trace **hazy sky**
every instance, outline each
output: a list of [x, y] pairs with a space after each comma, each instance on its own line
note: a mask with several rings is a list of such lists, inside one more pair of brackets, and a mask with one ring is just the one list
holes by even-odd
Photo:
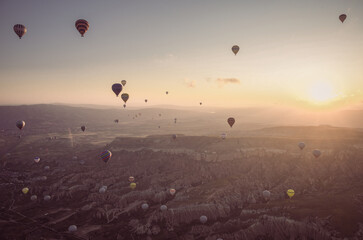
[[[78, 103], [122, 105], [121, 98], [116, 98], [111, 89], [111, 85], [124, 79], [128, 81], [124, 91], [130, 94], [129, 106], [145, 105], [144, 98], [149, 99], [148, 105], [162, 104], [199, 105], [200, 100], [207, 106], [228, 106], [235, 107], [258, 104], [280, 104], [296, 106], [345, 106], [360, 103], [363, 99], [363, 0], [357, 0], [207, 0], [131, 0], [127, 1], [27, 0], [0, 0], [0, 104], [67, 103]], [[73, 24], [82, 17], [90, 23], [90, 29], [82, 39]], [[28, 31], [21, 41], [13, 31], [13, 24], [24, 24]], [[235, 43], [241, 47], [236, 57], [230, 49]], [[338, 18], [343, 12], [349, 16], [343, 25]]]

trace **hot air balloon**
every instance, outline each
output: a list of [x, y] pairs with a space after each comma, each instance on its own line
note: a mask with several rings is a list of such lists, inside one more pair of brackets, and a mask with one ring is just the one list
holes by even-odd
[[22, 191], [25, 195], [26, 194], [29, 192], [29, 188], [26, 187], [22, 189]]
[[102, 186], [99, 190], [99, 193], [103, 194], [104, 193], [105, 193], [107, 189]]
[[122, 90], [122, 85], [118, 83], [116, 83], [112, 85], [112, 90], [116, 95], [117, 98], [119, 94], [120, 94]]
[[145, 99], [145, 103], [149, 102], [147, 101], [149, 100]]
[[289, 198], [292, 198], [293, 197], [295, 193], [293, 189], [288, 189], [287, 192], [287, 196], [288, 194]]
[[35, 163], [39, 163], [40, 162], [40, 158], [39, 157], [35, 157], [34, 160]]
[[129, 98], [129, 94], [125, 93], [124, 92], [121, 96], [122, 99], [125, 103], [126, 105], [126, 101], [127, 102]]
[[221, 136], [221, 137], [224, 141], [226, 138], [226, 133], [222, 133]]
[[32, 195], [30, 199], [32, 200], [30, 201], [36, 201], [37, 199], [37, 195]]
[[340, 20], [343, 24], [345, 20], [346, 20], [347, 16], [346, 14], [345, 14], [341, 14], [339, 17]]
[[200, 105], [202, 105], [202, 102], [200, 102]]
[[234, 124], [235, 122], [235, 119], [231, 117], [230, 118], [229, 117], [227, 121], [231, 128]]
[[175, 195], [176, 191], [176, 190], [172, 188], [172, 189], [169, 190], [169, 192], [171, 195]]
[[270, 191], [266, 190], [265, 189], [262, 193], [263, 196], [266, 201], [268, 201], [270, 199], [270, 195], [271, 195]]
[[167, 210], [167, 206], [165, 205], [161, 205], [160, 208], [161, 212], [162, 210], [163, 212]]
[[47, 201], [51, 200], [51, 196], [49, 195], [45, 195], [44, 198], [45, 201]]
[[232, 48], [232, 52], [236, 55], [237, 54], [239, 50], [239, 46], [238, 45], [234, 45]]
[[84, 132], [86, 128], [85, 126], [81, 126], [81, 130]]
[[15, 24], [17, 25], [14, 25], [13, 29], [16, 34], [18, 35], [19, 39], [20, 39], [24, 36], [27, 31], [26, 27], [24, 25], [20, 24]]
[[150, 206], [146, 203], [143, 203], [145, 204], [141, 204], [143, 205], [141, 206], [143, 210], [147, 210], [149, 207]]
[[159, 117], [161, 117], [161, 114], [159, 112]]
[[172, 135], [173, 140], [175, 140], [177, 137], [177, 135], [175, 134]]
[[203, 214], [200, 218], [200, 222], [203, 224], [207, 222], [208, 218], [204, 215]]
[[312, 150], [314, 151], [312, 152], [315, 158], [317, 158], [321, 155], [321, 151], [317, 149], [314, 149], [316, 150]]
[[77, 156], [73, 156], [72, 159], [74, 160], [78, 160], [78, 157]]
[[135, 189], [136, 187], [136, 183], [130, 183], [130, 187], [131, 189]]
[[174, 121], [175, 124], [177, 122], [177, 118], [175, 118]]
[[25, 121], [20, 120], [16, 122], [16, 126], [21, 130], [23, 129], [25, 125]]
[[166, 91], [167, 96], [168, 95], [168, 91]]
[[302, 151], [305, 147], [305, 143], [304, 142], [300, 142], [298, 145], [298, 146]]
[[71, 232], [76, 232], [77, 230], [77, 226], [75, 225], [71, 225], [68, 227], [68, 231]]
[[120, 121], [117, 119], [115, 119], [114, 122], [117, 123]]
[[126, 104], [124, 104], [123, 107], [126, 108]]
[[130, 176], [128, 180], [131, 182], [134, 182], [135, 178], [132, 176]]
[[102, 152], [100, 156], [102, 160], [103, 160], [106, 164], [111, 157], [112, 157], [112, 153], [108, 150], [104, 150], [106, 151]]
[[122, 80], [121, 83], [124, 87], [125, 86], [127, 82], [125, 81], [127, 80]]
[[76, 29], [78, 30], [82, 37], [84, 37], [84, 34], [88, 31], [89, 27], [89, 23], [85, 20], [84, 19], [80, 19], [76, 21], [75, 24]]

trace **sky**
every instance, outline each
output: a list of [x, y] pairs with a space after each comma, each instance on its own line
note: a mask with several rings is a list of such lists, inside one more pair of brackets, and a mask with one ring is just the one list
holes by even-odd
[[[111, 91], [111, 85], [125, 79], [127, 83], [123, 91], [130, 95], [127, 106], [145, 106], [144, 99], [148, 99], [148, 106], [164, 104], [196, 106], [203, 101], [203, 106], [238, 107], [273, 104], [312, 109], [333, 109], [359, 105], [363, 99], [363, 1], [359, 0], [235, 0], [129, 0], [125, 1], [71, 0], [23, 0], [0, 0], [0, 105], [48, 103], [95, 104], [122, 106], [124, 102]], [[74, 26], [76, 19], [86, 19], [91, 26], [83, 39]], [[27, 34], [20, 40], [13, 31], [13, 25], [18, 23], [27, 26]], [[231, 51], [232, 45], [239, 45], [240, 50], [236, 56]], [[339, 15], [344, 13], [349, 15], [344, 23], [339, 22]]]

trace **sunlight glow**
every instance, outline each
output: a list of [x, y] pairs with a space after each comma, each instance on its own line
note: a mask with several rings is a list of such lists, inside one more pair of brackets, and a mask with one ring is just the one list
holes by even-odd
[[332, 85], [326, 82], [315, 82], [308, 90], [308, 94], [309, 100], [316, 104], [321, 104], [330, 102], [333, 100], [335, 100], [338, 95], [335, 92]]

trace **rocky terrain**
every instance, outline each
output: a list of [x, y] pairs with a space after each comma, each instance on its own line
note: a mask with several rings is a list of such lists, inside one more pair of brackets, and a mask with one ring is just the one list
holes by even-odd
[[[6, 151], [1, 158], [1, 196], [0, 239], [203, 239], [212, 240], [220, 238], [225, 240], [236, 239], [363, 239], [363, 144], [362, 131], [322, 126], [304, 129], [316, 133], [309, 137], [297, 127], [265, 130], [263, 136], [257, 131], [245, 137], [227, 137], [226, 141], [218, 137], [187, 136], [179, 134], [174, 141], [170, 135], [154, 135], [146, 137], [117, 137], [111, 140], [101, 138], [102, 132], [85, 135], [78, 134], [71, 136], [59, 133], [57, 139], [49, 140], [43, 135], [31, 135], [21, 138], [2, 136], [1, 147]], [[112, 151], [112, 157], [106, 165], [100, 158], [100, 153], [106, 149]], [[271, 200], [266, 202], [261, 191], [268, 189], [271, 193]], [[315, 158], [311, 153], [317, 147], [323, 152], [319, 158]], [[136, 189], [130, 189], [129, 175], [135, 177]], [[286, 194], [286, 189], [295, 189], [295, 196], [290, 200]], [[302, 140], [308, 145], [303, 151], [298, 148], [297, 143]], [[73, 224], [77, 226], [77, 232], [69, 233], [68, 227]], [[203, 215], [208, 217], [207, 223], [202, 224], [198, 219]], [[32, 160], [36, 155], [42, 159], [38, 164]], [[175, 196], [168, 193], [171, 188], [177, 189]], [[167, 205], [167, 211], [160, 211], [160, 205]], [[99, 191], [102, 186], [108, 186], [104, 194]], [[21, 192], [24, 187], [30, 188], [26, 195]], [[140, 207], [145, 203], [150, 207], [145, 210]], [[44, 200], [45, 195], [52, 196], [49, 201]], [[34, 202], [30, 199], [32, 195], [38, 196]]]

